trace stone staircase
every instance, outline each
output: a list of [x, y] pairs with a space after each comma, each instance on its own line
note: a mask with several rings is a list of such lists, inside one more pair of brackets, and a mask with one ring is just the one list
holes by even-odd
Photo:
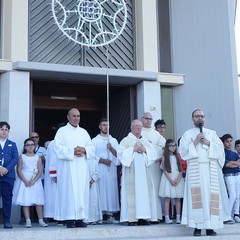
[[99, 239], [103, 239], [112, 240], [110, 239], [125, 240], [130, 239], [134, 240], [141, 239], [160, 240], [164, 239], [168, 240], [172, 239], [183, 240], [211, 239], [218, 240], [229, 240], [233, 239], [236, 240], [240, 239], [240, 224], [236, 223], [232, 225], [224, 225], [224, 228], [215, 231], [219, 234], [214, 237], [206, 236], [204, 230], [201, 237], [196, 237], [192, 236], [193, 229], [187, 228], [183, 225], [171, 224], [170, 225], [164, 224], [155, 224], [147, 226], [125, 226], [121, 224], [95, 225], [88, 226], [87, 228], [80, 228], [68, 229], [62, 226], [56, 226], [51, 222], [47, 228], [42, 228], [37, 225], [39, 224], [33, 224], [32, 228], [28, 229], [24, 226], [14, 225], [14, 228], [9, 230], [7, 229], [0, 229], [0, 240], [82, 240]]

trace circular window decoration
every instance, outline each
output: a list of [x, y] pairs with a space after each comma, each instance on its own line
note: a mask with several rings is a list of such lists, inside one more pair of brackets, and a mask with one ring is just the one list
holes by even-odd
[[63, 34], [76, 43], [84, 46], [93, 47], [103, 46], [111, 43], [117, 39], [121, 34], [126, 26], [127, 18], [127, 8], [126, 4], [124, 0], [71, 0], [73, 1], [65, 0], [52, 0], [52, 11], [54, 19], [58, 27], [63, 33]]

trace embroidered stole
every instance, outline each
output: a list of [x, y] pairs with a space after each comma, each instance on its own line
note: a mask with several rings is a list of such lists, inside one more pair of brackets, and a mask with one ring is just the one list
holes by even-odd
[[[135, 206], [136, 206], [135, 200], [136, 202], [135, 195], [135, 168], [135, 162], [134, 160], [129, 168], [127, 167], [125, 168], [126, 184], [127, 199], [128, 217], [129, 222], [133, 222], [137, 221], [136, 216], [136, 210]], [[150, 168], [148, 167], [146, 167], [146, 172], [148, 187], [148, 194], [150, 202], [150, 209], [152, 209], [152, 190], [153, 186], [152, 185]]]
[[[194, 221], [196, 224], [200, 223], [204, 221], [203, 214], [203, 207], [202, 200], [201, 187], [199, 169], [199, 165], [198, 161], [189, 161], [188, 164], [188, 169], [191, 187], [192, 206], [193, 212]], [[201, 163], [204, 164], [210, 164], [210, 210], [211, 218], [218, 218], [219, 214], [219, 185], [217, 169], [217, 165], [216, 161], [211, 160], [210, 163]]]

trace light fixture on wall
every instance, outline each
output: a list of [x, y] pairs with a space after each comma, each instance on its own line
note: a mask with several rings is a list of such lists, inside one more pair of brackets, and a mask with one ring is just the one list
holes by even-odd
[[55, 95], [51, 95], [51, 99], [58, 100], [68, 100], [73, 101], [77, 100], [77, 97], [75, 96], [63, 96]]

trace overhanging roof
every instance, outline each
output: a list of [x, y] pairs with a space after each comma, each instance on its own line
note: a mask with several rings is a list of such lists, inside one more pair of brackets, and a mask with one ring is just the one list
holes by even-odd
[[79, 82], [101, 84], [106, 83], [107, 76], [108, 74], [109, 78], [110, 84], [123, 85], [133, 85], [137, 84], [142, 81], [156, 81], [158, 77], [157, 73], [153, 72], [140, 71], [134, 70], [112, 69], [92, 67], [88, 67], [68, 65], [58, 64], [44, 63], [30, 62], [22, 61], [13, 62], [13, 70], [30, 72], [31, 79], [55, 80], [70, 81], [75, 81]]

